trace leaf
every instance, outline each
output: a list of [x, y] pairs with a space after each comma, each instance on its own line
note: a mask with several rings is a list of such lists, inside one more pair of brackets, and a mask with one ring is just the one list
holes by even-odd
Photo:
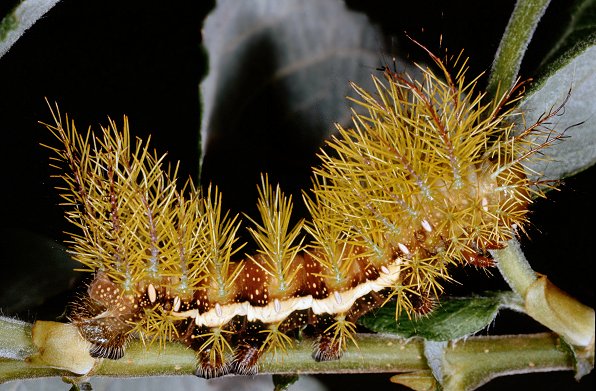
[[286, 374], [273, 374], [272, 378], [274, 385], [274, 391], [284, 391], [288, 390], [291, 385], [295, 383], [299, 380], [299, 376], [296, 374], [284, 375]]
[[[596, 45], [596, 34], [592, 34], [589, 40], [579, 42], [556, 61], [552, 65], [546, 72], [544, 77], [536, 83], [534, 90], [530, 92], [520, 106], [525, 116], [526, 125], [537, 122], [540, 117], [565, 103], [561, 114], [552, 119], [549, 125], [556, 132], [564, 132], [566, 138], [544, 150], [542, 159], [536, 159], [528, 163], [528, 168], [536, 173], [530, 175], [531, 179], [556, 180], [572, 175], [586, 169], [596, 163], [596, 101], [594, 91], [596, 91]], [[537, 142], [554, 135], [537, 136]]]
[[[596, 30], [596, 1], [592, 0], [577, 0], [570, 6], [568, 18], [566, 18], [562, 15], [558, 15], [559, 22], [564, 24], [565, 28], [557, 39], [553, 44], [551, 49], [547, 55], [542, 58], [541, 66], [551, 68], [550, 63], [555, 59], [561, 59], [567, 57], [566, 53], [574, 51], [574, 47], [579, 44], [593, 41]], [[568, 19], [568, 23], [564, 20]]]
[[28, 29], [54, 6], [60, 0], [24, 0], [14, 9], [2, 18], [0, 22], [0, 56], [1, 58], [24, 33]]
[[310, 168], [315, 162], [315, 154], [322, 143], [334, 130], [334, 122], [347, 124], [351, 116], [345, 96], [350, 93], [349, 80], [354, 81], [366, 88], [372, 88], [370, 73], [375, 73], [381, 61], [382, 39], [365, 15], [348, 10], [343, 2], [332, 0], [310, 0], [297, 2], [291, 0], [237, 1], [221, 0], [206, 20], [204, 30], [204, 44], [209, 55], [209, 73], [201, 86], [203, 109], [201, 132], [203, 157], [202, 178], [205, 183], [225, 176], [225, 183], [220, 183], [227, 200], [239, 209], [248, 212], [254, 203], [250, 193], [261, 172], [268, 172], [273, 181], [287, 180], [288, 184], [280, 183], [286, 192], [295, 194], [310, 185]]
[[491, 323], [497, 314], [501, 300], [497, 294], [485, 296], [477, 296], [462, 298], [453, 298], [442, 301], [439, 307], [425, 317], [410, 319], [403, 313], [396, 322], [395, 317], [395, 310], [389, 306], [385, 306], [376, 312], [361, 319], [359, 323], [375, 332], [394, 333], [405, 338], [419, 336], [431, 341], [446, 341], [469, 336], [481, 330]]
[[241, 2], [222, 0], [205, 22], [204, 43], [209, 54], [209, 74], [201, 86], [204, 109], [202, 129], [203, 140], [207, 140], [207, 133], [229, 132], [227, 127], [242, 126], [249, 109], [271, 110], [275, 107], [261, 106], [268, 93], [280, 92], [288, 95], [278, 97], [287, 101], [285, 122], [296, 120], [309, 120], [310, 126], [331, 130], [333, 122], [349, 118], [349, 113], [340, 105], [349, 89], [348, 80], [362, 79], [369, 80], [369, 72], [362, 70], [373, 69], [378, 64], [380, 47], [377, 29], [371, 26], [366, 16], [349, 10], [339, 1], [245, 1]]

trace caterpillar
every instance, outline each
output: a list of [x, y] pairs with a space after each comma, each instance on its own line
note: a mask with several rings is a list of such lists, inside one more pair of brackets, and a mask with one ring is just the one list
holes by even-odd
[[466, 81], [466, 61], [459, 55], [454, 60], [455, 77], [447, 68], [446, 62], [428, 52], [439, 71], [420, 65], [421, 78], [417, 79], [385, 68], [382, 76], [372, 75], [374, 94], [352, 83], [355, 92], [352, 129], [337, 125], [337, 133], [319, 153], [320, 164], [313, 168], [312, 187], [302, 198], [311, 216], [292, 225], [293, 201], [263, 175], [259, 188], [258, 218], [247, 216], [247, 231], [259, 250], [252, 254], [242, 254], [241, 217], [222, 210], [222, 195], [214, 185], [200, 190], [189, 180], [179, 186], [178, 165], [171, 166], [143, 140], [132, 140], [126, 116], [121, 131], [113, 120], [98, 133], [79, 133], [68, 115], [63, 119], [57, 106], [51, 109], [54, 123], [45, 125], [59, 141], [59, 146], [46, 146], [54, 152], [50, 161], [62, 183], [58, 188], [66, 208], [65, 216], [76, 228], [69, 241], [71, 255], [93, 276], [84, 294], [71, 305], [68, 318], [91, 345], [90, 355], [99, 358], [118, 359], [124, 356], [126, 345], [131, 338], [141, 338], [146, 344], [179, 341], [197, 353], [197, 376], [209, 378], [230, 374], [256, 374], [261, 356], [289, 351], [297, 331], [308, 327], [316, 337], [313, 356], [316, 361], [338, 360], [350, 344], [358, 345], [355, 336], [357, 319], [373, 309], [394, 301], [397, 315], [403, 311], [412, 316], [430, 312], [454, 266], [492, 266], [489, 250], [501, 248], [528, 225], [528, 206], [535, 197], [544, 196], [539, 183], [528, 179], [525, 163], [558, 137], [540, 143], [533, 141], [537, 132], [553, 132], [543, 126], [557, 111], [546, 114], [539, 122], [519, 131], [524, 116], [514, 108], [521, 98], [521, 83], [490, 101], [476, 89], [479, 77]]

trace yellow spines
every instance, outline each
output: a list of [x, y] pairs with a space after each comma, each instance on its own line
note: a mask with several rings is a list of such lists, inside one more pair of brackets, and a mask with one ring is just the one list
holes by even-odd
[[306, 200], [314, 221], [306, 227], [316, 240], [322, 264], [330, 263], [324, 259], [340, 259], [336, 264], [345, 266], [350, 261], [333, 254], [341, 252], [342, 245], [351, 244], [365, 248], [371, 263], [380, 267], [390, 261], [396, 253], [402, 260], [402, 277], [391, 294], [398, 297], [398, 308], [413, 309], [415, 296], [422, 300], [435, 296], [442, 290], [439, 280], [449, 279], [447, 268], [448, 264], [472, 262], [490, 249], [504, 245], [525, 223], [531, 185], [524, 172], [523, 162], [541, 146], [535, 146], [525, 139], [527, 135], [514, 136], [514, 90], [507, 92], [495, 102], [484, 103], [484, 96], [475, 91], [477, 78], [469, 82], [465, 80], [465, 60], [453, 79], [441, 60], [431, 55], [441, 72], [438, 76], [430, 68], [420, 67], [421, 78], [417, 80], [387, 71], [382, 79], [373, 76], [374, 95], [352, 83], [359, 97], [350, 99], [364, 111], [353, 111], [353, 129], [337, 125], [338, 133], [329, 143], [330, 150], [320, 152], [321, 165], [314, 169], [313, 198]]
[[[191, 297], [197, 288], [212, 284], [217, 292], [216, 297], [232, 295], [229, 290], [239, 270], [231, 265], [231, 256], [235, 253], [236, 235], [239, 225], [221, 214], [221, 194], [209, 188], [206, 198], [189, 181], [183, 189], [177, 189], [177, 167], [165, 170], [162, 163], [165, 156], [150, 152], [149, 143], [138, 140], [132, 144], [126, 116], [121, 131], [111, 119], [108, 127], [102, 127], [99, 136], [89, 131], [81, 135], [67, 117], [64, 125], [57, 106], [52, 112], [55, 123], [45, 125], [61, 143], [61, 147], [47, 147], [56, 152], [51, 164], [61, 171], [57, 176], [63, 180], [64, 186], [59, 188], [67, 210], [67, 219], [80, 229], [80, 233], [72, 233], [72, 255], [90, 271], [103, 271], [114, 282], [120, 285], [125, 295], [139, 289], [144, 290], [150, 283], [166, 287], [172, 296]], [[212, 278], [206, 283], [208, 272]]]
[[231, 218], [227, 212], [223, 215], [221, 206], [222, 196], [218, 189], [209, 186], [206, 197], [203, 198], [203, 211], [205, 220], [202, 226], [203, 237], [200, 243], [200, 257], [205, 261], [207, 278], [204, 285], [208, 290], [209, 301], [223, 304], [231, 301], [235, 295], [235, 282], [243, 268], [242, 262], [235, 262], [232, 258], [245, 244], [237, 245], [238, 238], [237, 233], [241, 225], [237, 215]]
[[149, 153], [139, 140], [136, 150], [132, 150], [126, 117], [122, 133], [117, 132], [115, 123], [111, 120], [108, 127], [102, 127], [101, 136], [95, 136], [89, 131], [84, 135], [77, 133], [75, 125], [66, 118], [66, 127], [64, 127], [57, 108], [53, 114], [56, 125], [46, 125], [63, 144], [62, 148], [51, 148], [58, 154], [53, 159], [62, 171], [60, 175], [66, 186], [61, 189], [65, 205], [71, 208], [66, 212], [67, 219], [80, 228], [83, 233], [71, 235], [73, 244], [72, 252], [76, 259], [92, 271], [104, 271], [114, 281], [122, 285], [125, 291], [132, 290], [136, 282], [145, 277], [144, 272], [138, 273], [146, 268], [146, 259], [139, 250], [139, 241], [145, 240], [137, 236], [131, 235], [130, 231], [136, 232], [141, 221], [135, 202], [142, 187], [139, 183], [146, 172], [159, 172], [160, 159]]
[[261, 219], [260, 223], [247, 216], [254, 226], [248, 229], [258, 246], [257, 254], [261, 255], [253, 260], [266, 272], [269, 277], [268, 291], [274, 297], [282, 296], [288, 293], [292, 287], [296, 276], [299, 271], [299, 267], [292, 268], [295, 257], [303, 248], [302, 244], [303, 240], [299, 238], [303, 224], [303, 220], [298, 221], [290, 230], [290, 222], [293, 206], [291, 197], [285, 197], [278, 184], [275, 189], [269, 184], [268, 178], [265, 174], [261, 179], [261, 185], [258, 189], [259, 196], [257, 205]]
[[259, 331], [260, 334], [265, 334], [266, 337], [259, 350], [262, 352], [266, 352], [271, 353], [274, 357], [278, 357], [278, 352], [283, 354], [287, 353], [287, 350], [293, 346], [292, 338], [291, 338], [281, 331], [279, 330], [280, 322], [279, 323], [268, 325], [268, 327], [263, 330]]
[[[312, 218], [305, 226], [305, 230], [310, 234], [314, 241], [308, 247], [306, 251], [325, 268], [323, 275], [329, 288], [333, 289], [346, 287], [350, 281], [352, 265], [358, 255], [353, 252], [354, 245], [349, 242], [350, 236], [343, 225], [334, 222], [342, 217], [336, 215], [337, 211], [333, 207], [333, 203], [329, 198], [337, 195], [332, 193], [327, 197], [323, 197], [320, 193], [315, 193], [312, 199], [305, 193], [303, 198]], [[325, 178], [314, 177], [315, 181], [320, 180], [325, 182]]]
[[129, 333], [131, 335], [137, 335], [142, 341], [144, 345], [149, 346], [156, 342], [160, 348], [165, 348], [165, 343], [179, 336], [176, 324], [180, 322], [180, 319], [173, 316], [159, 304], [157, 304], [149, 308], [144, 308], [142, 316], [138, 321], [129, 323], [132, 327]]
[[[196, 289], [202, 285], [206, 276], [206, 261], [201, 252], [201, 244], [205, 239], [206, 235], [205, 228], [205, 218], [202, 194], [189, 181], [183, 190], [179, 191], [175, 190], [170, 194], [163, 192], [168, 195], [159, 198], [164, 200], [160, 206], [165, 213], [160, 218], [154, 232], [150, 231], [152, 236], [158, 238], [155, 247], [151, 247], [149, 252], [152, 257], [155, 250], [162, 261], [158, 265], [159, 274], [162, 278], [161, 283], [173, 289], [172, 295], [177, 294], [184, 298], [190, 298]], [[151, 216], [150, 210], [161, 210], [159, 209], [146, 209], [147, 218]]]

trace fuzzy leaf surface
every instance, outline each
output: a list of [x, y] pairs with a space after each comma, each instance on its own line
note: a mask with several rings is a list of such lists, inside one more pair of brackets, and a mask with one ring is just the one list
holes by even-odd
[[[348, 81], [370, 82], [369, 73], [362, 70], [370, 68], [372, 72], [379, 61], [379, 40], [377, 31], [364, 15], [348, 10], [341, 2], [308, 0], [299, 2], [285, 0], [247, 1], [241, 2], [222, 0], [205, 21], [204, 44], [209, 54], [209, 73], [201, 86], [204, 113], [202, 127], [203, 151], [209, 147], [209, 138], [239, 127], [246, 128], [245, 120], [250, 119], [254, 110], [271, 110], [270, 116], [275, 122], [267, 125], [279, 125], [275, 131], [280, 132], [293, 121], [301, 121], [310, 128], [330, 132], [333, 123], [350, 119], [346, 105], [338, 105], [349, 91]], [[285, 111], [282, 116], [274, 112], [275, 106], [263, 106], [272, 95], [282, 100], [288, 107], [279, 107]]]
[[[547, 126], [557, 132], [564, 132], [565, 138], [561, 141], [543, 151], [542, 159], [531, 161], [527, 167], [537, 173], [529, 175], [542, 179], [555, 180], [567, 177], [584, 170], [596, 163], [596, 101], [595, 97], [596, 85], [596, 33], [592, 33], [588, 39], [577, 43], [557, 60], [553, 62], [543, 78], [537, 81], [533, 91], [529, 93], [520, 106], [527, 124], [535, 123], [540, 117], [565, 103], [561, 114], [553, 118]], [[553, 135], [544, 135], [536, 138], [538, 142]]]
[[325, 139], [335, 131], [334, 123], [348, 125], [351, 115], [346, 95], [353, 94], [348, 81], [353, 81], [365, 88], [372, 89], [371, 73], [379, 73], [376, 69], [382, 61], [382, 41], [376, 28], [364, 14], [349, 10], [343, 2], [308, 0], [299, 2], [288, 0], [243, 1], [239, 2], [222, 0], [206, 19], [204, 27], [204, 45], [209, 55], [209, 73], [200, 86], [203, 108], [201, 129], [202, 151], [201, 180], [206, 184], [224, 176], [226, 180], [220, 187], [231, 209], [249, 212], [253, 206], [256, 193], [251, 193], [263, 172], [267, 172], [272, 181], [278, 181], [286, 193], [296, 195], [310, 186], [310, 169], [316, 162], [316, 154]]
[[23, 34], [28, 29], [38, 20], [50, 10], [59, 0], [24, 0], [16, 7], [6, 15], [0, 15], [0, 57], [2, 57]]

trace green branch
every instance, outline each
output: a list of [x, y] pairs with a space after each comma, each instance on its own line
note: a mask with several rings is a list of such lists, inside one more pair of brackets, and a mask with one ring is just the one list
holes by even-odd
[[[442, 381], [445, 390], [471, 390], [495, 377], [516, 373], [526, 373], [574, 369], [574, 355], [555, 334], [543, 333], [534, 335], [479, 337], [472, 337], [453, 343], [447, 344], [441, 356]], [[423, 340], [419, 338], [406, 339], [384, 334], [359, 335], [357, 339], [359, 347], [351, 346], [340, 360], [318, 363], [311, 358], [312, 340], [303, 340], [296, 343], [289, 354], [274, 357], [268, 356], [261, 361], [260, 372], [271, 374], [304, 373], [403, 373], [392, 378], [395, 382], [405, 383], [410, 380], [409, 386], [417, 388], [411, 381], [412, 376], [431, 381]], [[168, 343], [163, 351], [156, 344], [147, 349], [140, 341], [133, 341], [127, 350], [125, 358], [120, 360], [97, 360], [89, 376], [114, 376], [118, 377], [168, 375], [187, 375], [193, 373], [196, 366], [195, 353], [180, 344]], [[48, 345], [38, 346], [39, 351], [25, 359], [0, 359], [0, 382], [25, 378], [51, 376], [67, 376], [76, 379], [76, 375], [64, 370], [50, 368], [64, 365], [63, 357], [72, 354], [68, 349], [84, 349], [75, 341], [50, 340], [38, 337], [45, 344], [51, 343], [66, 349], [59, 354], [58, 363], [51, 362], [54, 358], [47, 356], [40, 358], [40, 352], [54, 349]], [[0, 329], [4, 330], [0, 344], [4, 345], [12, 334], [17, 342], [11, 344], [11, 349], [17, 352], [32, 351], [33, 342], [18, 335], [27, 335], [32, 326], [22, 322], [16, 327], [11, 319], [0, 318]], [[49, 322], [38, 322], [44, 327], [75, 328], [71, 325]], [[33, 327], [33, 334], [46, 334], [34, 331], [37, 325]]]

